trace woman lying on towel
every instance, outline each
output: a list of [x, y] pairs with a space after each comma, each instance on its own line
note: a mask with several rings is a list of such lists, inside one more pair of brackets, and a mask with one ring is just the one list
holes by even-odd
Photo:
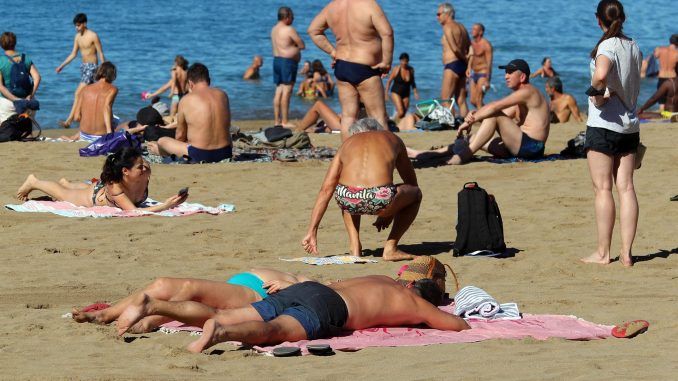
[[[290, 285], [311, 280], [307, 277], [278, 271], [270, 269], [253, 269], [248, 272], [238, 273], [229, 278], [226, 282], [184, 278], [158, 278], [143, 289], [130, 295], [110, 307], [96, 311], [85, 312], [80, 309], [73, 309], [72, 313], [74, 321], [107, 324], [117, 319], [128, 307], [143, 305], [144, 298], [153, 298], [158, 300], [179, 302], [196, 301], [216, 309], [226, 309], [242, 307], [261, 300], [274, 293]], [[137, 333], [143, 333], [151, 331], [161, 325], [174, 319], [158, 315], [145, 317], [131, 328], [128, 332]]]
[[[99, 179], [91, 184], [79, 183], [71, 183], [63, 178], [57, 182], [40, 180], [32, 174], [28, 176], [25, 182], [17, 191], [17, 198], [22, 201], [28, 200], [28, 195], [34, 190], [40, 190], [55, 200], [69, 202], [77, 206], [87, 207], [100, 206], [109, 206], [127, 210], [142, 209], [141, 205], [147, 199], [151, 170], [149, 164], [143, 160], [141, 151], [135, 148], [124, 148], [108, 156], [105, 162]], [[186, 200], [188, 193], [182, 193], [170, 197], [164, 203], [143, 208], [144, 211], [158, 212], [174, 208]]]

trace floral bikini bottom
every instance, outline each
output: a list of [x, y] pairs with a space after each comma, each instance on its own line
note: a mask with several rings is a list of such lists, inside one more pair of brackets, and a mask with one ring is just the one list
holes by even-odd
[[396, 195], [397, 187], [394, 185], [387, 185], [367, 188], [348, 186], [338, 184], [335, 189], [335, 198], [339, 207], [344, 211], [352, 215], [373, 215], [377, 214], [390, 205]]

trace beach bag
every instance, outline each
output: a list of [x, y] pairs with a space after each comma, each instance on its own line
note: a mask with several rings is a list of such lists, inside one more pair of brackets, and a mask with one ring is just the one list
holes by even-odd
[[585, 131], [581, 131], [572, 139], [568, 140], [566, 148], [559, 153], [563, 156], [575, 158], [586, 158], [586, 151], [584, 147], [586, 136]]
[[176, 129], [172, 129], [164, 128], [160, 126], [156, 125], [149, 125], [144, 129], [143, 136], [144, 141], [156, 141], [163, 137], [168, 137], [175, 138], [176, 134]]
[[132, 147], [140, 149], [141, 147], [141, 143], [137, 137], [126, 131], [118, 131], [104, 135], [84, 148], [79, 149], [79, 155], [82, 157], [90, 157], [104, 155], [115, 152], [125, 147]]
[[455, 119], [452, 112], [455, 102], [452, 98], [450, 102], [450, 107], [444, 107], [438, 99], [419, 102], [415, 105], [416, 111], [421, 120], [414, 124], [418, 128], [426, 130], [443, 130], [455, 128]]
[[445, 266], [449, 269], [454, 278], [456, 290], [457, 292], [459, 289], [459, 284], [455, 273], [449, 265], [444, 265], [434, 257], [430, 256], [418, 256], [407, 264], [401, 267], [395, 280], [404, 285], [423, 279], [432, 279], [444, 293], [447, 272]]
[[456, 229], [457, 235], [454, 245], [453, 256], [461, 256], [478, 251], [489, 251], [493, 253], [505, 253], [506, 245], [504, 239], [503, 224], [498, 205], [494, 197], [488, 193], [475, 182], [465, 183], [458, 195], [458, 216]]
[[291, 129], [285, 128], [281, 126], [275, 126], [273, 127], [265, 128], [258, 134], [256, 134], [259, 139], [263, 142], [270, 142], [270, 143], [279, 141], [293, 136], [293, 132]]
[[[12, 115], [0, 124], [0, 142], [19, 141], [25, 141], [34, 140], [38, 137], [32, 137], [34, 122], [31, 117], [26, 114], [15, 114]], [[40, 129], [36, 122], [39, 131]]]
[[15, 96], [20, 98], [24, 98], [31, 94], [33, 87], [33, 81], [30, 75], [29, 69], [25, 63], [25, 54], [21, 54], [21, 59], [19, 62], [15, 62], [13, 58], [8, 55], [6, 55], [12, 66], [11, 65], [9, 80], [9, 86], [8, 90]]

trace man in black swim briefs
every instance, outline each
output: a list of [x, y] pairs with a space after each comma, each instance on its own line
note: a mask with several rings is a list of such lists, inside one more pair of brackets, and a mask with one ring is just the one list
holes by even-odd
[[439, 6], [436, 14], [438, 21], [442, 27], [443, 35], [441, 39], [443, 64], [444, 67], [441, 90], [441, 99], [447, 100], [454, 98], [458, 106], [460, 115], [466, 116], [468, 109], [466, 102], [466, 75], [468, 64], [468, 56], [470, 43], [470, 39], [466, 28], [461, 24], [455, 21], [455, 11], [453, 7], [450, 3], [444, 3]]
[[[359, 0], [333, 0], [315, 17], [309, 26], [308, 33], [316, 45], [335, 59], [334, 66], [341, 107], [341, 128], [342, 140], [349, 138], [348, 129], [357, 119], [360, 98], [364, 103], [368, 116], [377, 120], [381, 126], [387, 126], [388, 118], [386, 112], [384, 92], [381, 76], [387, 74], [391, 67], [393, 51], [393, 32], [391, 26], [382, 9], [375, 1]], [[336, 39], [336, 48], [328, 39], [324, 32], [330, 28]]]

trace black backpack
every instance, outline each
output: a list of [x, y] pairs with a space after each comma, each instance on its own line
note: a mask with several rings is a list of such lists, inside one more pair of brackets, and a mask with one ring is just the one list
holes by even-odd
[[[0, 124], [0, 142], [19, 141], [25, 141], [36, 140], [40, 135], [40, 127], [33, 120], [33, 119], [25, 114], [14, 114]], [[37, 137], [32, 137], [34, 123], [37, 127], [39, 132]]]
[[25, 54], [21, 54], [21, 59], [19, 62], [15, 62], [13, 58], [8, 55], [6, 56], [12, 65], [9, 78], [9, 92], [20, 98], [24, 98], [31, 94], [33, 87], [33, 81], [30, 75], [29, 67], [25, 63]]
[[503, 253], [506, 249], [504, 238], [502, 218], [496, 200], [475, 182], [464, 183], [463, 189], [458, 193], [458, 217], [456, 229], [457, 235], [454, 245], [453, 256], [462, 256], [475, 251], [486, 250], [496, 253]]

